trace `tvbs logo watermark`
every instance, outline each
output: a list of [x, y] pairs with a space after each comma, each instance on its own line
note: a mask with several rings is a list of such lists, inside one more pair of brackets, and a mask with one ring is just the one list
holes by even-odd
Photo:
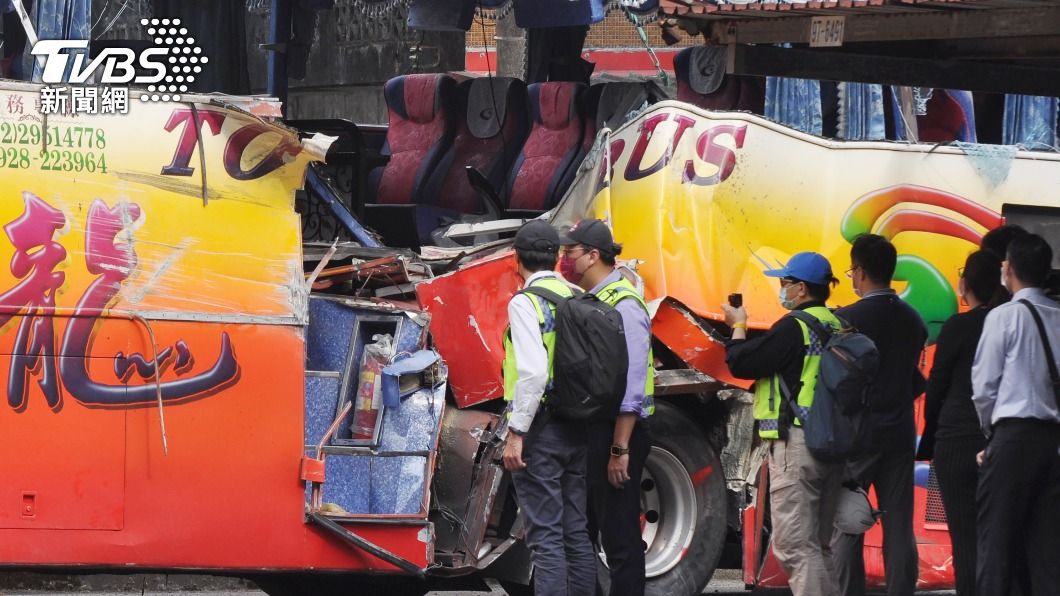
[[[48, 85], [41, 89], [40, 110], [41, 114], [85, 114], [128, 113], [129, 83], [145, 87], [146, 91], [140, 90], [139, 100], [146, 102], [177, 102], [209, 61], [179, 19], [140, 19], [156, 45], [138, 53], [128, 48], [106, 48], [86, 64], [89, 42], [85, 40], [41, 40], [33, 46], [32, 52], [43, 64], [42, 81]], [[138, 74], [138, 70], [151, 73]]]

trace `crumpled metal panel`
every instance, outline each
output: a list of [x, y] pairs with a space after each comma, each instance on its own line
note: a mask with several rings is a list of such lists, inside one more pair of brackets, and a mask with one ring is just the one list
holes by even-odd
[[513, 253], [509, 252], [475, 261], [452, 273], [418, 284], [417, 294], [421, 307], [431, 314], [431, 327], [436, 346], [449, 368], [449, 381], [458, 407], [462, 408], [503, 396], [502, 364], [504, 355], [503, 334], [508, 322], [507, 305], [511, 297], [521, 286], [521, 279], [517, 276]]

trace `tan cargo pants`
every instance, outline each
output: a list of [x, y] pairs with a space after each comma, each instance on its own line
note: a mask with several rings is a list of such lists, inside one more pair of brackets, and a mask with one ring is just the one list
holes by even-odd
[[776, 558], [789, 577], [789, 583], [795, 596], [839, 596], [837, 577], [833, 564], [830, 546], [842, 477], [842, 465], [822, 463], [813, 458], [806, 447], [803, 429], [792, 426], [787, 441], [775, 440], [767, 453], [770, 476], [770, 500], [772, 527], [772, 545]]

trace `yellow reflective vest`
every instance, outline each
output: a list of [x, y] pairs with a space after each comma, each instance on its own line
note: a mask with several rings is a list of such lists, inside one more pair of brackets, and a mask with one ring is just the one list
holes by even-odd
[[[647, 314], [647, 305], [634, 286], [625, 277], [607, 285], [596, 294], [600, 300], [614, 308], [623, 299], [630, 297], [634, 298]], [[651, 346], [649, 345], [647, 371], [645, 382], [643, 407], [649, 416], [654, 414], [654, 360]]]
[[[537, 314], [542, 336], [542, 341], [547, 353], [548, 371], [548, 381], [547, 388], [551, 388], [552, 382], [556, 332], [554, 323], [556, 307], [547, 301], [536, 296], [528, 295]], [[504, 383], [504, 401], [510, 401], [514, 398], [516, 382], [518, 381], [518, 370], [516, 364], [515, 351], [512, 344], [510, 328], [505, 331], [504, 343], [505, 355], [502, 367]], [[554, 292], [564, 297], [573, 297], [573, 292], [565, 283], [554, 277], [543, 277], [533, 281], [530, 286], [540, 287]]]
[[[760, 437], [764, 439], [780, 439], [779, 416], [782, 403], [785, 399], [781, 388], [780, 373], [755, 381], [754, 392], [753, 415], [758, 424]], [[817, 338], [812, 337], [806, 324], [796, 318], [801, 330], [806, 351], [800, 376], [801, 386], [795, 402], [796, 414], [794, 424], [801, 427], [800, 419], [805, 417], [812, 405], [823, 346]], [[822, 306], [806, 308], [805, 311], [836, 330], [841, 329], [841, 323], [830, 310]]]

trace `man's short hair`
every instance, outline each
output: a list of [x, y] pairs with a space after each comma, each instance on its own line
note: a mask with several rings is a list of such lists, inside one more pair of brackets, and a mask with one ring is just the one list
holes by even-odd
[[826, 302], [830, 297], [831, 289], [828, 284], [812, 284], [805, 281], [808, 293], [815, 301]]
[[516, 255], [519, 262], [524, 268], [533, 273], [541, 271], [551, 271], [555, 269], [558, 259], [558, 252], [516, 248]]
[[807, 289], [807, 292], [811, 299], [821, 302], [826, 302], [830, 297], [831, 291], [831, 287], [837, 284], [838, 280], [833, 277], [828, 283], [822, 284], [816, 284], [790, 277], [786, 277], [781, 280], [786, 283], [804, 283]]
[[1013, 237], [1009, 243], [1006, 258], [1009, 267], [1013, 272], [1015, 276], [1022, 284], [1033, 287], [1043, 287], [1050, 275], [1053, 252], [1047, 241], [1037, 234], [1025, 233]]
[[622, 249], [622, 245], [618, 243], [612, 243], [611, 252], [597, 247], [583, 244], [579, 245], [587, 252], [592, 250], [596, 250], [599, 252], [601, 261], [606, 265], [612, 267], [616, 266], [616, 257], [621, 254]]
[[1000, 280], [1001, 259], [988, 250], [982, 249], [972, 253], [967, 257], [962, 276], [965, 282], [966, 289], [980, 302], [991, 308], [1008, 300], [1007, 293], [1001, 285]]
[[895, 271], [897, 259], [897, 253], [893, 244], [884, 237], [873, 234], [862, 234], [855, 238], [851, 250], [851, 260], [853, 265], [861, 269], [872, 282], [879, 284], [889, 284], [892, 280]]
[[982, 237], [980, 245], [981, 249], [986, 250], [992, 253], [1002, 260], [1006, 257], [1008, 246], [1012, 239], [1020, 235], [1028, 233], [1025, 229], [1015, 224], [1005, 224], [993, 229], [989, 231]]

